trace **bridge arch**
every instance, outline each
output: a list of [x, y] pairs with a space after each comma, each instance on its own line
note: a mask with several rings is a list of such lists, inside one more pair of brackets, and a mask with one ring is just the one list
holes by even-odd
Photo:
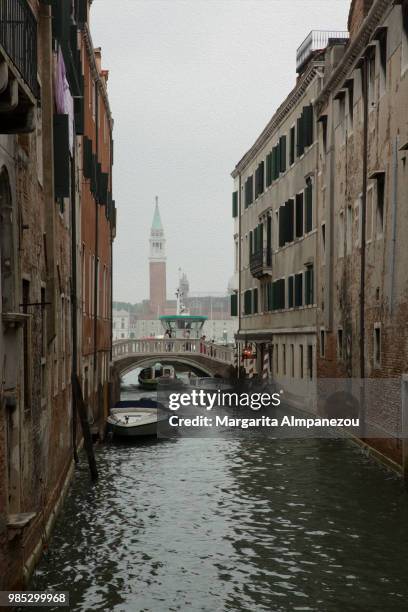
[[166, 354], [161, 355], [159, 354], [153, 357], [151, 356], [141, 357], [134, 357], [130, 362], [129, 359], [124, 359], [122, 364], [119, 360], [115, 364], [118, 374], [123, 376], [137, 368], [142, 368], [152, 366], [156, 363], [159, 362], [165, 365], [173, 365], [178, 364], [188, 366], [190, 369], [197, 370], [207, 376], [214, 376], [214, 370], [204, 365], [198, 363], [193, 359], [189, 359], [188, 357], [178, 356], [170, 356]]

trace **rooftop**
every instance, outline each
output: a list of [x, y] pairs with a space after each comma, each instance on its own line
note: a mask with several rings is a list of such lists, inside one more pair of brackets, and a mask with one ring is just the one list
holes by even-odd
[[334, 39], [346, 40], [350, 37], [348, 31], [336, 31], [312, 30], [297, 50], [296, 59], [296, 66], [297, 72], [300, 72], [315, 51], [323, 50], [327, 47], [330, 41]]

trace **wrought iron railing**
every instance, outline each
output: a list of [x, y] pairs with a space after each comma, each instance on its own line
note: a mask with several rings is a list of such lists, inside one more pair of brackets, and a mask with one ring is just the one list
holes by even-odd
[[266, 272], [267, 268], [269, 270], [272, 266], [272, 252], [271, 248], [266, 248], [253, 253], [250, 257], [250, 270], [252, 275], [256, 277], [263, 276]]
[[3, 48], [11, 60], [34, 95], [38, 97], [37, 64], [37, 22], [27, 0], [0, 0], [0, 43]]
[[350, 34], [346, 31], [334, 31], [312, 30], [297, 50], [296, 63], [298, 71], [313, 52], [327, 47], [330, 39], [348, 39]]

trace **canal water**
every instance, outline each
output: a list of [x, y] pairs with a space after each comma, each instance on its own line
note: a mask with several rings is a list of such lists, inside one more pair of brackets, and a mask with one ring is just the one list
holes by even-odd
[[101, 479], [94, 485], [90, 484], [87, 464], [83, 456], [48, 549], [29, 587], [36, 590], [62, 590], [70, 592], [71, 611], [165, 612], [172, 611], [233, 612], [351, 611], [408, 611], [408, 498], [399, 479], [378, 466], [345, 440], [305, 440], [241, 439], [237, 436], [226, 439], [188, 439], [125, 444], [116, 442], [99, 446], [95, 451]]

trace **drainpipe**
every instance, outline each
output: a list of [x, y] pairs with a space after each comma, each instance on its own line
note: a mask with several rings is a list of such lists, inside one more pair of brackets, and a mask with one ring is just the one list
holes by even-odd
[[[72, 375], [78, 375], [78, 340], [77, 283], [77, 230], [76, 207], [76, 138], [74, 138], [73, 155], [71, 162], [71, 314], [72, 336]], [[71, 385], [72, 407], [72, 434], [73, 454], [75, 462], [78, 463], [78, 458], [76, 438], [77, 428], [77, 413], [76, 396], [73, 385]]]
[[364, 106], [363, 111], [363, 172], [362, 195], [361, 234], [360, 282], [360, 386], [360, 425], [363, 438], [365, 434], [365, 329], [365, 279], [366, 257], [366, 217], [367, 195], [368, 159], [368, 65], [367, 56], [364, 56], [363, 61], [362, 72], [363, 102]]
[[[94, 317], [93, 334], [94, 338], [93, 363], [93, 370], [94, 374], [93, 379], [94, 386], [98, 370], [97, 364], [98, 356], [98, 305], [99, 283], [98, 273], [99, 231], [99, 219], [98, 176], [96, 172], [95, 219], [95, 242], [94, 283]], [[97, 83], [95, 85], [95, 129], [96, 135], [95, 139], [96, 147], [96, 165], [98, 164], [99, 154], [99, 131], [98, 127], [99, 117], [99, 93]], [[97, 411], [99, 408], [99, 384], [97, 384]]]
[[394, 305], [394, 295], [395, 273], [395, 260], [396, 238], [397, 210], [398, 186], [398, 161], [399, 135], [395, 139], [393, 149], [393, 182], [392, 205], [391, 213], [392, 217], [391, 225], [392, 227], [392, 233], [389, 278], [390, 276], [389, 299], [390, 300], [389, 307], [390, 315], [393, 315]]
[[[241, 332], [241, 259], [242, 261], [241, 252], [241, 186], [241, 173], [239, 173], [238, 194], [238, 297], [237, 301], [238, 315], [238, 338]], [[240, 377], [240, 368], [241, 362], [240, 347], [240, 343], [238, 340], [237, 347], [237, 364], [238, 370], [237, 374], [238, 380]]]

